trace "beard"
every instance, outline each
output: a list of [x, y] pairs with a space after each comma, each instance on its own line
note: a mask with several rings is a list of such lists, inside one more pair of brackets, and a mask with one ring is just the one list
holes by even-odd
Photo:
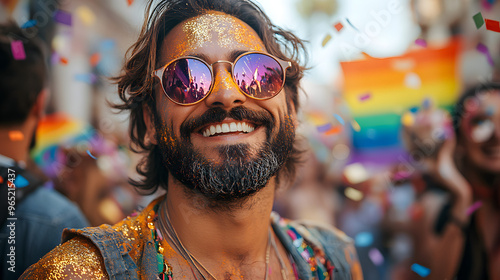
[[[173, 125], [168, 126], [158, 118], [158, 114], [155, 113], [155, 125], [157, 142], [162, 154], [163, 162], [172, 176], [184, 185], [189, 192], [202, 194], [212, 202], [212, 209], [216, 206], [228, 206], [228, 202], [236, 202], [249, 197], [265, 187], [269, 180], [280, 170], [292, 151], [295, 138], [295, 129], [292, 119], [286, 116], [280, 122], [277, 132], [273, 133], [273, 129], [276, 130], [274, 117], [266, 111], [256, 112], [240, 105], [229, 111], [219, 108], [212, 108], [206, 111], [202, 116], [187, 120], [180, 127], [180, 140], [173, 134]], [[260, 145], [240, 144], [217, 146], [220, 160], [218, 162], [203, 155], [193, 146], [190, 140], [190, 136], [197, 128], [211, 123], [223, 121], [227, 117], [237, 120], [247, 120], [259, 126], [264, 126], [266, 130], [266, 142]]]

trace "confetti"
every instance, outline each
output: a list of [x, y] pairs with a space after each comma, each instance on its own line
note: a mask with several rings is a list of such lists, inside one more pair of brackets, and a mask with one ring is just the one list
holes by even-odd
[[468, 208], [466, 210], [466, 215], [470, 215], [481, 207], [483, 203], [482, 201], [477, 201]]
[[135, 0], [127, 0], [128, 6], [131, 6], [134, 1]]
[[0, 183], [1, 185], [4, 181], [2, 177], [0, 175]]
[[371, 93], [366, 93], [361, 95], [360, 94], [359, 99], [361, 101], [365, 101], [371, 98]]
[[90, 58], [90, 63], [92, 67], [94, 67], [98, 65], [101, 59], [101, 57], [99, 53], [94, 53]]
[[334, 27], [337, 31], [338, 32], [340, 32], [343, 28], [344, 27], [341, 22], [339, 22], [335, 24]]
[[423, 39], [419, 39], [421, 38], [415, 40], [415, 44], [425, 48], [426, 46], [427, 48], [427, 42]]
[[327, 34], [323, 40], [322, 43], [322, 47], [326, 47], [324, 46], [331, 40], [332, 36], [329, 34]]
[[11, 42], [11, 49], [13, 56], [15, 60], [22, 60], [26, 59], [26, 55], [22, 41], [18, 40], [15, 40]]
[[331, 124], [327, 123], [329, 124], [325, 124], [323, 125], [317, 126], [317, 131], [321, 133], [327, 132], [327, 131], [331, 129]]
[[94, 159], [98, 159], [94, 156], [93, 156], [89, 150], [87, 150], [87, 154], [92, 158]]
[[476, 48], [477, 50], [485, 55], [487, 59], [489, 64], [492, 66], [494, 66], [494, 61], [491, 55], [487, 46], [481, 43], [479, 43]]
[[91, 9], [86, 6], [80, 6], [82, 7], [78, 7], [76, 11], [76, 15], [81, 19], [84, 24], [88, 26], [92, 25], [95, 21], [95, 16]]
[[54, 14], [54, 19], [56, 22], [70, 26], [72, 25], [72, 17], [71, 13], [65, 12], [67, 11], [57, 10]]
[[483, 26], [485, 22], [481, 13], [481, 12], [478, 13], [473, 16], [473, 19], [475, 23], [477, 29], [481, 28]]
[[354, 120], [352, 120], [351, 123], [352, 128], [357, 132], [360, 132], [361, 131], [361, 127], [360, 127], [359, 123]]
[[344, 119], [343, 121], [342, 117], [337, 114], [334, 114], [334, 116], [341, 125], [344, 126], [345, 124]]
[[25, 187], [29, 185], [29, 183], [27, 179], [20, 175], [17, 175], [15, 180], [14, 183], [15, 187], [17, 188], [21, 188]]
[[366, 247], [370, 246], [373, 242], [374, 239], [372, 234], [369, 232], [360, 232], [362, 233], [358, 233], [355, 237], [355, 245], [359, 247]]
[[379, 250], [375, 248], [371, 248], [369, 252], [369, 256], [372, 262], [377, 266], [382, 265], [384, 261], [384, 257], [383, 256]]
[[405, 80], [404, 82], [406, 87], [413, 89], [418, 89], [421, 87], [422, 83], [422, 82], [419, 75], [415, 73], [409, 73], [405, 76]]
[[354, 29], [359, 32], [359, 30], [349, 21], [350, 20], [346, 18], [347, 23]]
[[354, 201], [359, 201], [363, 199], [363, 193], [360, 191], [350, 187], [347, 187], [344, 192], [345, 196]]
[[92, 84], [96, 82], [97, 81], [97, 77], [93, 74], [91, 73], [89, 74], [76, 74], [75, 76], [75, 80], [83, 82], [88, 84]]
[[14, 142], [16, 141], [20, 141], [24, 140], [24, 135], [21, 131], [15, 130], [17, 131], [9, 131], [9, 136], [10, 140]]
[[342, 126], [336, 126], [334, 127], [333, 127], [327, 131], [326, 130], [325, 135], [332, 135], [340, 133], [342, 130]]
[[61, 64], [66, 65], [68, 64], [68, 59], [64, 57], [60, 57], [59, 62], [60, 60]]
[[485, 21], [486, 25], [486, 29], [491, 31], [498, 32], [500, 33], [500, 22], [498, 21], [487, 19]]
[[37, 21], [33, 19], [31, 20], [30, 20], [23, 24], [21, 27], [23, 29], [29, 28], [35, 26], [37, 23]]
[[422, 277], [427, 277], [430, 273], [431, 270], [430, 269], [416, 263], [413, 263], [411, 267], [412, 271], [413, 271]]

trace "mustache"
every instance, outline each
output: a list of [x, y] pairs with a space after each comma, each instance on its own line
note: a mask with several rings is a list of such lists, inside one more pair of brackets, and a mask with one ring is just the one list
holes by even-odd
[[204, 112], [201, 116], [189, 119], [183, 122], [180, 128], [181, 138], [184, 139], [189, 139], [192, 132], [201, 127], [211, 123], [220, 122], [227, 118], [231, 118], [240, 121], [247, 120], [259, 126], [264, 125], [269, 133], [275, 125], [275, 119], [270, 113], [264, 110], [256, 111], [243, 106], [233, 107], [229, 112], [219, 107], [211, 108]]

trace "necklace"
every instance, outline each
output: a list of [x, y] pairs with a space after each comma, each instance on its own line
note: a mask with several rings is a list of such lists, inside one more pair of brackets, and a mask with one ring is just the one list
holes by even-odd
[[[199, 261], [185, 248], [171, 223], [168, 212], [166, 208], [166, 203], [162, 202], [159, 209], [158, 218], [158, 224], [160, 231], [166, 233], [169, 238], [174, 246], [181, 255], [188, 263], [192, 267], [194, 267], [201, 276], [205, 280], [207, 279], [198, 266], [198, 265], [213, 279], [217, 280], [215, 276], [211, 274], [209, 270]], [[265, 271], [265, 275], [264, 279], [267, 280], [269, 273], [270, 251], [271, 243], [277, 254], [280, 263], [282, 276], [284, 280], [287, 279], [285, 271], [285, 267], [284, 262], [281, 257], [277, 248], [274, 238], [272, 238], [271, 230], [269, 228], [268, 240], [267, 244], [265, 261], [266, 261]], [[193, 270], [193, 274], [196, 280], [197, 279], [196, 275]]]

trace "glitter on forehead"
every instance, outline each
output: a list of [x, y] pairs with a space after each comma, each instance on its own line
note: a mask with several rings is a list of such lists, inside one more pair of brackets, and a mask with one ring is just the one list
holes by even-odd
[[245, 47], [251, 50], [263, 51], [262, 46], [256, 42], [261, 41], [260, 38], [239, 20], [231, 16], [218, 12], [209, 12], [209, 13], [196, 17], [187, 21], [183, 26], [183, 30], [187, 36], [187, 45], [196, 48], [202, 47], [207, 43], [216, 40], [220, 47], [228, 49], [233, 48], [237, 45]]

